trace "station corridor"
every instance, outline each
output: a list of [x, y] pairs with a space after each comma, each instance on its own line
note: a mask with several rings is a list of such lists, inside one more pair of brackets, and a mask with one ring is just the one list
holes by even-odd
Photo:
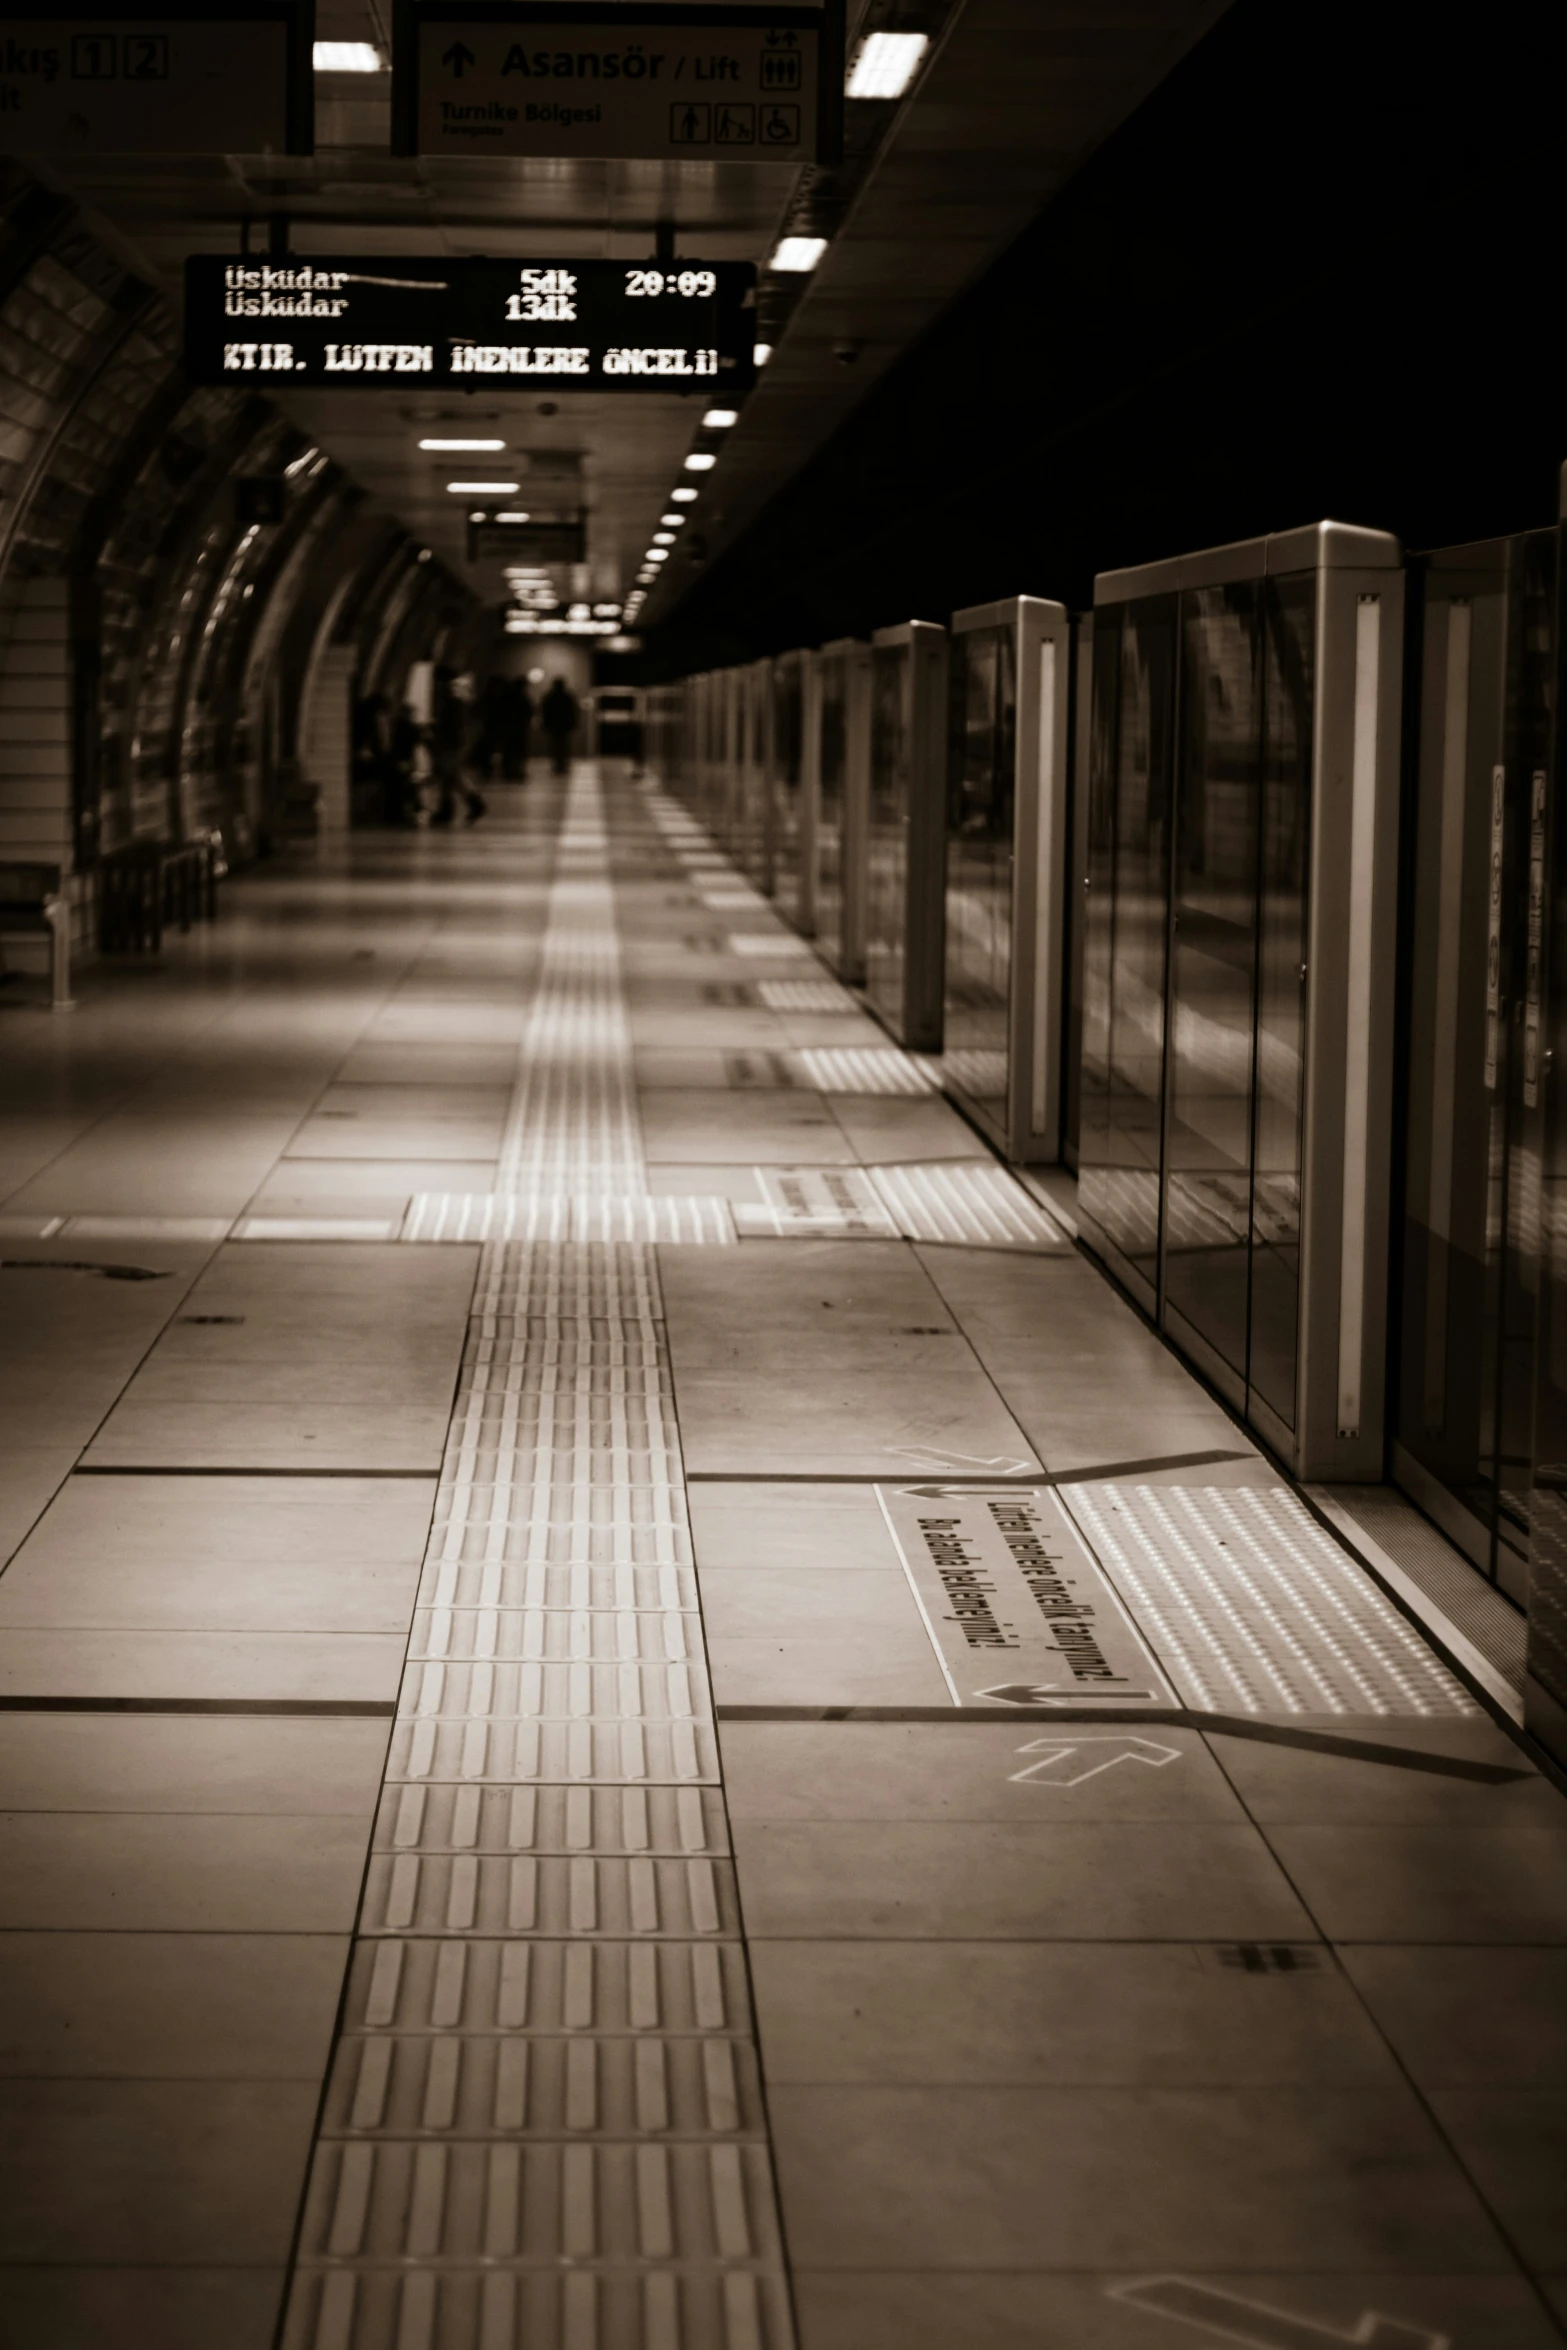
[[1074, 1245], [1069, 1184], [1018, 1181], [670, 800], [616, 763], [577, 762], [568, 782], [497, 788], [477, 830], [345, 836], [231, 883], [222, 918], [151, 960], [91, 967], [70, 1015], [0, 1002], [5, 1575], [0, 1580], [0, 2342], [58, 2350], [1097, 2350], [1244, 2342], [1278, 2350], [1547, 2350], [1567, 2325], [1559, 2190], [1567, 2125], [1567, 1809], [1513, 1737], [1509, 1680], [1458, 1634], [1439, 1651], [1297, 1493]]

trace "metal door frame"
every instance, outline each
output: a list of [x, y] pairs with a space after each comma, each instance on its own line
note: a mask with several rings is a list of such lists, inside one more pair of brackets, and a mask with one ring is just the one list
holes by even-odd
[[[901, 984], [895, 1006], [872, 1005], [886, 1026], [907, 1049], [939, 1052], [944, 1020], [945, 837], [948, 709], [948, 640], [946, 630], [933, 622], [913, 621], [874, 632], [871, 652], [906, 651], [901, 690], [907, 785]], [[866, 775], [867, 889], [868, 877], [871, 736], [868, 727]]]
[[[1060, 602], [1025, 596], [964, 609], [951, 617], [951, 636], [1008, 628], [1014, 633], [1016, 706], [1011, 905], [1012, 943], [1008, 976], [1008, 1076], [1005, 1110], [1000, 1124], [953, 1079], [946, 1082], [976, 1122], [993, 1134], [1012, 1164], [1057, 1163], [1061, 1156], [1066, 1040], [1067, 864], [1073, 695], [1073, 623]], [[949, 735], [949, 757], [956, 752], [956, 731]]]
[[[1316, 574], [1302, 1099], [1299, 1300], [1295, 1428], [1291, 1429], [1245, 1384], [1236, 1408], [1300, 1478], [1379, 1482], [1384, 1468], [1385, 1428], [1404, 579], [1402, 549], [1388, 533], [1327, 522], [1099, 577], [1095, 608], [1233, 582]], [[1236, 1377], [1176, 1312], [1179, 1344], [1223, 1392], [1233, 1391]], [[1166, 930], [1161, 1119], [1168, 1119], [1172, 967]], [[1166, 1164], [1161, 1155], [1158, 1322], [1170, 1332], [1164, 1277]], [[1166, 924], [1173, 918], [1173, 864], [1166, 890]], [[1179, 725], [1179, 639], [1177, 635], [1176, 720]]]

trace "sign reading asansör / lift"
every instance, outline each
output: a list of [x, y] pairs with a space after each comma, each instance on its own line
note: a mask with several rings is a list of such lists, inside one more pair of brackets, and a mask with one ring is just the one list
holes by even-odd
[[823, 120], [823, 95], [837, 83], [824, 53], [824, 29], [837, 21], [835, 12], [812, 6], [662, 6], [582, 0], [491, 7], [478, 0], [424, 0], [394, 64], [394, 141], [401, 151], [430, 155], [496, 155], [583, 159], [637, 158], [706, 161], [815, 159], [832, 143], [833, 125]]
[[587, 260], [521, 262], [476, 258], [202, 256], [186, 262], [185, 364], [193, 382], [245, 384], [286, 380], [288, 388], [350, 388], [417, 379], [436, 386], [544, 382], [557, 390], [742, 392], [754, 382], [754, 269], [750, 264], [680, 261], [667, 266]]

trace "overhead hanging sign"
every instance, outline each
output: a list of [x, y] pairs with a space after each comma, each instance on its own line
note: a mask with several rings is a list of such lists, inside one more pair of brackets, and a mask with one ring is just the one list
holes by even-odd
[[517, 261], [323, 257], [195, 257], [186, 263], [185, 365], [193, 381], [204, 384], [273, 382], [292, 388], [360, 388], [413, 380], [443, 386], [548, 384], [555, 391], [743, 392], [754, 382], [754, 266], [742, 263], [642, 265], [603, 261]]
[[174, 4], [143, 11], [109, 0], [108, 6], [81, 13], [7, 14], [0, 24], [0, 153], [68, 155], [311, 152], [313, 95], [311, 52], [314, 12], [311, 0], [262, 0], [228, 14]]
[[481, 520], [470, 519], [467, 530], [467, 553], [469, 562], [497, 561], [538, 566], [576, 564], [586, 559], [586, 523], [583, 517], [534, 518], [522, 510], [510, 523], [490, 514]]
[[483, 0], [413, 0], [401, 19], [394, 63], [393, 134], [395, 152], [425, 155], [498, 155], [566, 159], [835, 161], [841, 139], [842, 7], [648, 5], [639, 0], [567, 0], [485, 5]]

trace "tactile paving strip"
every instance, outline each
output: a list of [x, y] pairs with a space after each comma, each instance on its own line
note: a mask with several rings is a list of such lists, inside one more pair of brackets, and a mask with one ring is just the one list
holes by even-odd
[[757, 998], [764, 1007], [775, 1011], [808, 1014], [854, 1014], [859, 1008], [854, 999], [842, 988], [830, 980], [765, 979], [756, 983]]
[[869, 1169], [870, 1182], [901, 1234], [919, 1241], [1039, 1248], [1069, 1245], [1065, 1234], [1003, 1168], [982, 1160], [971, 1163], [904, 1164]]
[[1191, 1487], [1105, 1482], [1061, 1487], [1060, 1494], [1189, 1705], [1206, 1710], [1257, 1715], [1468, 1716], [1480, 1711], [1472, 1698], [1354, 1560], [1336, 1545], [1286, 1487]]
[[811, 956], [812, 950], [807, 942], [781, 929], [762, 932], [735, 932], [728, 935], [726, 943], [728, 952], [742, 957], [793, 959]]
[[911, 1056], [895, 1049], [822, 1047], [798, 1049], [794, 1055], [808, 1085], [825, 1093], [873, 1095], [922, 1095], [937, 1084], [933, 1071]]
[[646, 1194], [596, 786], [574, 785], [496, 1195], [421, 1195], [405, 1236], [483, 1240], [471, 1318], [304, 2215], [283, 2340], [293, 2350], [784, 2350], [792, 2338], [661, 1316], [654, 1238], [734, 1238], [725, 1202], [653, 1201]]
[[517, 1195], [428, 1193], [413, 1195], [399, 1237], [409, 1241], [468, 1241], [497, 1239], [539, 1241], [655, 1241], [728, 1245], [736, 1240], [727, 1201], [718, 1195], [668, 1196], [590, 1192]]

